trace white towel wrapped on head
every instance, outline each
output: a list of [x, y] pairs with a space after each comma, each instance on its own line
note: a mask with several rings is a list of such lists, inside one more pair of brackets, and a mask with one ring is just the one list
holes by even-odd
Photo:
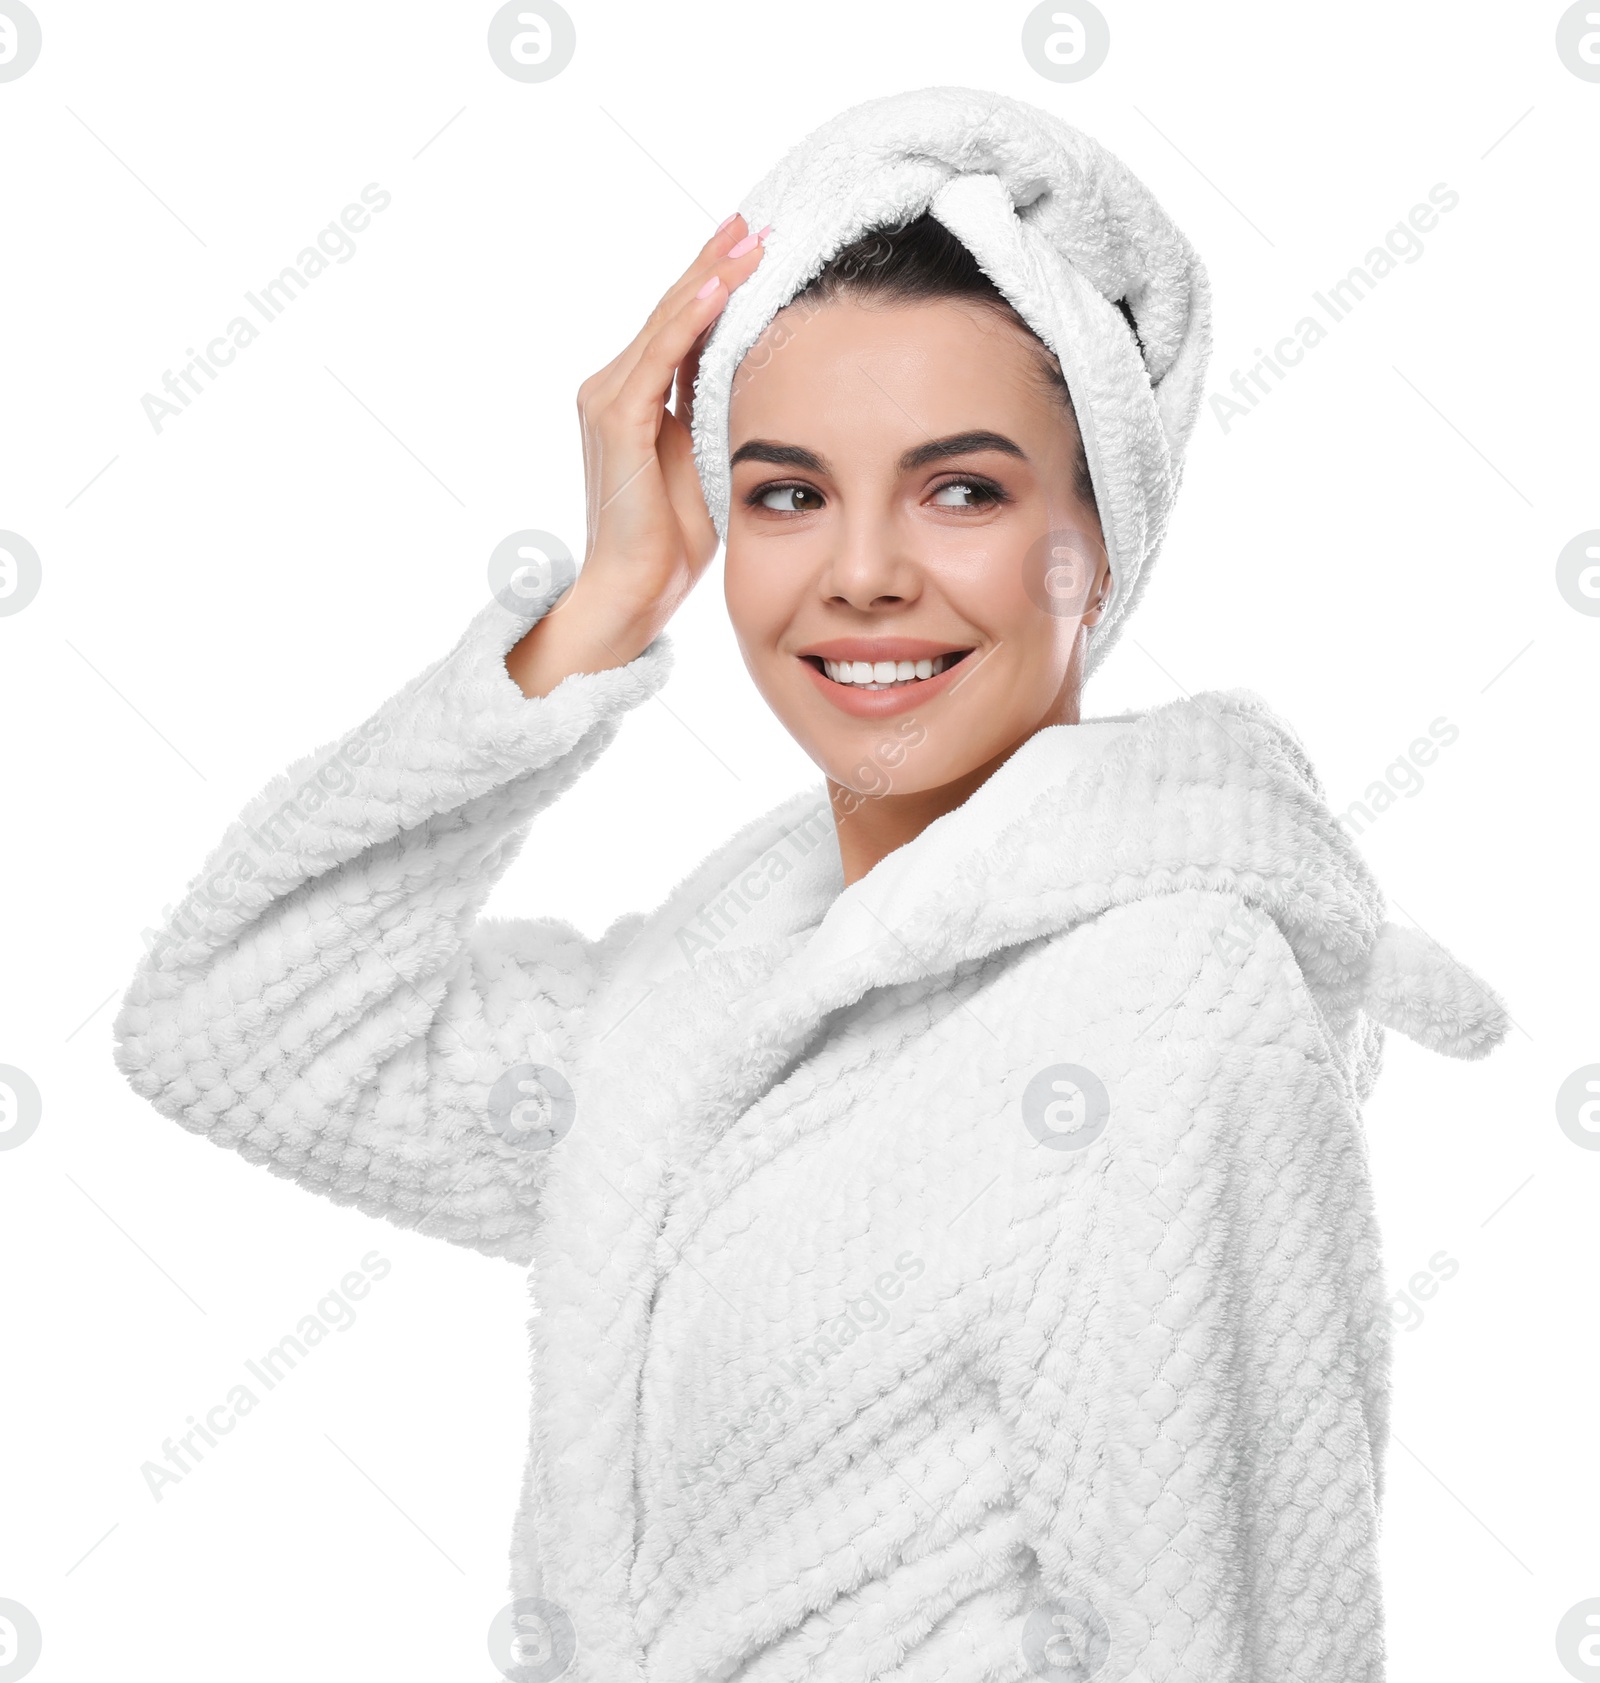
[[[1086, 674], [1096, 669], [1139, 600], [1168, 523], [1181, 477], [1183, 453], [1198, 411], [1210, 344], [1210, 291], [1205, 269], [1189, 242], [1143, 184], [1099, 143], [1042, 109], [998, 92], [940, 86], [868, 101], [831, 118], [789, 151], [739, 205], [751, 230], [773, 224], [760, 264], [730, 297], [702, 352], [695, 389], [693, 439], [700, 478], [719, 536], [726, 539], [730, 488], [728, 414], [734, 374], [773, 317], [843, 248], [873, 226], [897, 223], [927, 211], [959, 238], [993, 282], [1059, 360], [1076, 409], [1101, 518], [1114, 590], [1106, 613], [1088, 632]], [[1119, 301], [1131, 312], [1138, 338], [1131, 334]]]

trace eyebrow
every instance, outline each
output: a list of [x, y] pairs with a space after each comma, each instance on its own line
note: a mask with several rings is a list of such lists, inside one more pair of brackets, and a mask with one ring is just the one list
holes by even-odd
[[[987, 450], [998, 451], [1027, 461], [1026, 453], [1013, 440], [996, 432], [981, 429], [968, 431], [929, 441], [905, 450], [896, 463], [897, 473], [906, 473], [940, 460]], [[754, 461], [826, 475], [831, 472], [825, 458], [804, 447], [754, 439], [740, 446], [730, 457], [730, 468], [744, 461]]]

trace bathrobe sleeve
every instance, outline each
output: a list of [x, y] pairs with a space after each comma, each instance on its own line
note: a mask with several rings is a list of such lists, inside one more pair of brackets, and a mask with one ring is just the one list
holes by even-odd
[[514, 613], [493, 600], [475, 615], [451, 652], [409, 681], [357, 727], [277, 775], [231, 825], [147, 945], [114, 1023], [114, 1059], [136, 1091], [169, 1119], [332, 1201], [517, 1263], [527, 1263], [543, 1175], [576, 1106], [567, 1077], [587, 1000], [636, 913], [592, 943], [560, 918], [482, 921], [479, 908], [522, 845], [532, 820], [584, 772], [617, 734], [623, 714], [655, 693], [671, 670], [671, 646], [664, 635], [626, 666], [570, 676], [545, 697], [527, 698], [505, 669], [504, 656], [543, 612]]
[[1052, 1165], [1071, 1213], [1041, 1266], [1015, 1406], [1019, 1507], [1040, 1574], [1029, 1639], [1068, 1677], [1070, 1655], [1098, 1682], [1204, 1678], [1209, 1683], [1281, 1683], [1289, 1677], [1367, 1679], [1382, 1673], [1378, 1544], [1390, 1339], [1364, 1145], [1350, 1081], [1334, 1059], [1286, 942], [1267, 918], [1239, 906], [1231, 923], [1248, 934], [1225, 958], [1207, 950], [1189, 993], [1114, 1078], [1103, 1152]]

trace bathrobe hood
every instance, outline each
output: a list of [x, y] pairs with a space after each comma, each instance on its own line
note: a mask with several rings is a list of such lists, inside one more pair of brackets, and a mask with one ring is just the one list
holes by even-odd
[[[930, 213], [960, 239], [1001, 292], [1059, 360], [1075, 405], [1113, 579], [1110, 606], [1088, 634], [1085, 673], [1093, 673], [1139, 600], [1168, 524], [1180, 482], [1184, 450], [1198, 413], [1210, 343], [1211, 304], [1207, 272], [1186, 238], [1139, 180], [1098, 142], [1042, 109], [996, 92], [939, 86], [868, 101], [835, 116], [796, 145], [739, 203], [750, 229], [772, 224], [761, 263], [731, 295], [704, 347], [696, 381], [692, 432], [700, 478], [719, 536], [726, 539], [730, 473], [727, 411], [735, 380], [755, 379], [774, 349], [771, 342], [747, 357], [771, 320], [839, 250], [872, 226]], [[1138, 336], [1130, 332], [1119, 303], [1131, 313]]]
[[[1357, 1103], [1377, 1076], [1385, 1026], [1455, 1058], [1482, 1057], [1507, 1031], [1503, 1004], [1478, 977], [1421, 932], [1389, 923], [1373, 874], [1328, 809], [1319, 781], [1294, 733], [1248, 689], [1193, 695], [1138, 715], [1039, 730], [967, 800], [845, 889], [825, 788], [815, 785], [748, 825], [708, 858], [654, 914], [631, 914], [611, 931], [625, 949], [602, 995], [591, 1040], [611, 1053], [586, 1071], [608, 1125], [572, 1132], [550, 1165], [548, 1217], [533, 1260], [543, 1311], [531, 1329], [547, 1362], [586, 1347], [593, 1362], [580, 1407], [547, 1411], [531, 1464], [544, 1511], [584, 1514], [586, 1528], [550, 1547], [528, 1534], [520, 1593], [548, 1597], [570, 1610], [592, 1644], [584, 1677], [636, 1677], [630, 1639], [637, 1383], [655, 1281], [676, 1259], [657, 1244], [676, 1186], [690, 1182], [697, 1159], [798, 1062], [829, 1014], [875, 990], [959, 976], [1135, 900], [1194, 889], [1223, 891], [1274, 920], [1314, 1001], [1330, 1057]], [[1255, 939], [1247, 910], [1238, 939]]]
[[1320, 780], [1295, 732], [1254, 691], [1238, 687], [1187, 697], [1147, 711], [1037, 731], [966, 801], [845, 889], [826, 787], [810, 787], [746, 827], [710, 856], [653, 917], [618, 973], [618, 987], [662, 987], [718, 958], [736, 970], [739, 952], [776, 939], [798, 945], [783, 971], [742, 1005], [748, 1027], [761, 1035], [791, 1033], [871, 989], [941, 973], [1054, 933], [1130, 899], [1196, 886], [1227, 891], [1270, 914], [1282, 932], [1337, 1044], [1358, 1054], [1352, 1071], [1370, 1082], [1363, 1054], [1377, 1052], [1376, 1028], [1391, 1027], [1429, 1049], [1455, 1057], [1482, 1057], [1505, 1035], [1508, 1020], [1498, 996], [1426, 933], [1387, 921], [1383, 893], [1354, 840], [1329, 810]]

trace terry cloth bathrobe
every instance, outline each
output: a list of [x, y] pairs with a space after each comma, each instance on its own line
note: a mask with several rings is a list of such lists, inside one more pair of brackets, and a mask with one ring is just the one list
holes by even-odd
[[[177, 1123], [335, 1201], [530, 1270], [533, 1419], [496, 1660], [515, 1683], [934, 1683], [1085, 1679], [1363, 1683], [1383, 1676], [1378, 1534], [1388, 1410], [1389, 1318], [1360, 1107], [1377, 1075], [1386, 1027], [1457, 1058], [1483, 1055], [1506, 1031], [1496, 995], [1441, 947], [1395, 924], [1292, 731], [1250, 690], [1215, 690], [1132, 714], [1039, 730], [966, 800], [847, 888], [821, 780], [737, 832], [652, 912], [630, 911], [593, 940], [559, 917], [483, 917], [495, 881], [671, 668], [672, 641], [525, 699], [503, 657], [554, 600], [554, 588], [512, 607], [490, 600], [451, 649], [344, 736], [273, 779], [221, 839], [142, 960], [115, 1023], [116, 1060], [136, 1090]], [[1192, 411], [1176, 287], [1197, 291], [1168, 224], [1127, 174], [1079, 135], [994, 97], [940, 89], [890, 106], [920, 136], [902, 190], [980, 223], [998, 185], [1095, 234], [1141, 246], [1134, 319], [1169, 373], [1131, 399], [1088, 377], [1078, 397], [1125, 588], [1147, 558], [1173, 488], [1171, 423]], [[1107, 368], [1132, 344], [1110, 258], [1068, 289], [1095, 309]], [[733, 356], [712, 343], [701, 368], [700, 443], [723, 449]], [[722, 320], [736, 340], [808, 267], [780, 243], [797, 220], [774, 213], [766, 303]], [[1043, 245], [1020, 219], [1013, 252], [1053, 288]], [[854, 148], [875, 216], [887, 199], [864, 142]], [[824, 245], [861, 218], [830, 209]], [[800, 203], [757, 192], [751, 217]], [[702, 468], [714, 509], [727, 482]]]

